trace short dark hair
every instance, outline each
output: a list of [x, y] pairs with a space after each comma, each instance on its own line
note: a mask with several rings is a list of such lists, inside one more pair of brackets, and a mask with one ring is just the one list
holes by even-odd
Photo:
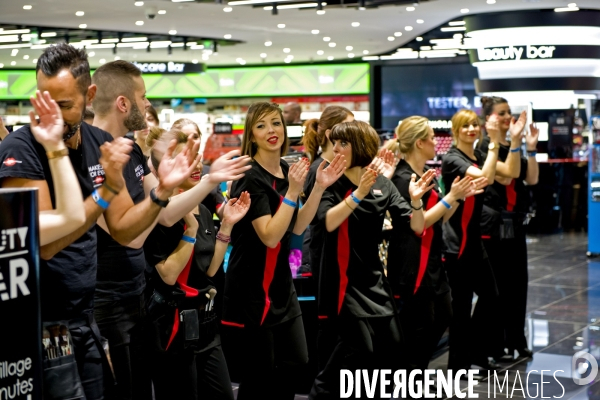
[[155, 120], [157, 125], [161, 122], [160, 121], [156, 110], [153, 106], [149, 106], [146, 110], [146, 112], [152, 115]]
[[48, 46], [38, 59], [36, 66], [36, 76], [39, 71], [50, 78], [55, 76], [64, 69], [68, 69], [76, 80], [80, 91], [85, 95], [91, 83], [90, 69], [88, 61], [88, 57], [84, 49], [78, 49], [66, 43]]
[[352, 160], [350, 168], [357, 166], [364, 167], [369, 165], [377, 155], [379, 149], [380, 139], [376, 131], [366, 122], [356, 120], [351, 122], [345, 122], [339, 123], [333, 127], [329, 137], [330, 141], [341, 140], [350, 143], [352, 151]]
[[277, 112], [283, 124], [285, 137], [281, 148], [280, 155], [283, 156], [287, 154], [289, 143], [289, 139], [287, 135], [287, 130], [281, 109], [278, 104], [266, 102], [258, 102], [252, 104], [249, 108], [247, 113], [242, 140], [242, 145], [241, 147], [242, 155], [248, 155], [253, 158], [257, 151], [257, 146], [252, 142], [253, 136], [253, 126], [262, 118], [266, 115], [275, 112]]
[[118, 96], [124, 96], [133, 101], [135, 88], [133, 78], [141, 76], [141, 71], [133, 64], [124, 60], [117, 60], [102, 65], [95, 71], [92, 77], [92, 82], [97, 85], [96, 95], [93, 101], [93, 105], [95, 113], [101, 116], [107, 115], [110, 111], [112, 104]]
[[482, 112], [482, 119], [485, 121], [486, 118], [493, 113], [493, 109], [495, 105], [500, 104], [508, 103], [508, 101], [504, 98], [496, 96], [481, 96]]

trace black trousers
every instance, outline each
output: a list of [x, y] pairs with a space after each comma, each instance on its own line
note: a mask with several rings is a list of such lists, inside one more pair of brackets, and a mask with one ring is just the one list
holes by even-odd
[[[340, 399], [340, 369], [348, 369], [352, 371], [358, 369], [390, 369], [394, 371], [406, 366], [402, 360], [403, 354], [403, 336], [397, 316], [361, 318], [348, 315], [339, 316], [338, 323], [339, 331], [338, 342], [325, 368], [318, 373], [308, 398], [312, 400]], [[380, 393], [379, 388], [376, 393]]]
[[102, 336], [108, 340], [111, 359], [116, 379], [116, 385], [107, 388], [106, 395], [108, 399], [123, 400], [138, 399], [142, 400], [151, 399], [151, 385], [143, 343], [142, 330], [145, 314], [144, 296], [136, 296], [118, 301], [95, 303], [94, 314]]
[[427, 288], [420, 288], [415, 295], [404, 297], [399, 306], [400, 312], [399, 316], [402, 331], [406, 345], [405, 359], [409, 371], [415, 369], [425, 370], [428, 366], [432, 356], [439, 342], [450, 323], [452, 316], [452, 298], [449, 291], [437, 295]]
[[233, 400], [234, 396], [227, 366], [220, 344], [205, 351], [198, 353], [188, 352], [176, 353], [164, 352], [160, 354], [155, 354], [152, 361], [152, 379], [154, 386], [156, 400], [196, 400], [200, 399], [223, 400]]
[[298, 373], [308, 362], [308, 352], [302, 319], [300, 315], [281, 324], [267, 328], [257, 327], [247, 327], [241, 328], [226, 326], [222, 326], [222, 335], [223, 347], [229, 361], [235, 359], [241, 374], [237, 400], [294, 400], [296, 391], [296, 377]]
[[[474, 363], [478, 364], [487, 361], [487, 357], [494, 356], [494, 341], [490, 339], [490, 332], [497, 331], [499, 298], [494, 275], [492, 269], [483, 249], [470, 252], [465, 251], [459, 259], [456, 254], [447, 254], [445, 264], [451, 290], [453, 318], [450, 325], [448, 369], [456, 370], [461, 369], [468, 369]], [[478, 301], [472, 313], [472, 302], [474, 293], [478, 295]]]
[[515, 230], [515, 238], [507, 239], [492, 239], [483, 241], [496, 279], [501, 304], [500, 311], [498, 339], [498, 353], [503, 355], [505, 347], [510, 350], [527, 348], [527, 342], [524, 331], [525, 325], [528, 284], [528, 269], [526, 235], [522, 232]]
[[103, 373], [111, 373], [108, 371], [103, 371], [101, 352], [102, 351], [94, 337], [91, 327], [86, 325], [69, 329], [73, 341], [75, 357], [80, 380], [81, 380], [85, 395], [85, 400], [97, 400], [104, 399], [104, 388]]
[[318, 323], [317, 344], [318, 359], [317, 362], [318, 370], [320, 371], [324, 369], [336, 346], [338, 341], [338, 335], [337, 318], [327, 318], [325, 319], [319, 319]]

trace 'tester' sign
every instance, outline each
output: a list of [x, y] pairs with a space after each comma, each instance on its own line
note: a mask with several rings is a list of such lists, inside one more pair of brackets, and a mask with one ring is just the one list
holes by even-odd
[[0, 254], [0, 315], [2, 319], [2, 329], [0, 329], [0, 399], [21, 400], [42, 399], [41, 339], [39, 292], [39, 245], [37, 199], [37, 189], [0, 189]]

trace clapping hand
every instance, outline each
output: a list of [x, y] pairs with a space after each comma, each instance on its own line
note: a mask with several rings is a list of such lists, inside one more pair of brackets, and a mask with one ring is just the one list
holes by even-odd
[[510, 125], [509, 132], [511, 137], [511, 141], [515, 142], [516, 140], [520, 143], [523, 131], [526, 125], [527, 119], [527, 112], [523, 111], [520, 115], [518, 119], [512, 118]]
[[330, 164], [326, 168], [327, 161], [322, 161], [318, 168], [316, 176], [316, 184], [320, 186], [323, 189], [325, 189], [335, 182], [343, 174], [346, 169], [345, 166], [345, 156], [337, 154], [334, 158]]
[[530, 125], [529, 134], [526, 135], [526, 145], [527, 151], [536, 151], [539, 137], [539, 129], [533, 123], [531, 124]]
[[238, 150], [233, 150], [215, 160], [211, 165], [209, 175], [210, 183], [217, 184], [221, 182], [240, 180], [244, 176], [244, 172], [252, 168], [248, 164], [251, 159], [249, 156], [245, 156], [237, 157], [242, 153]]
[[171, 141], [168, 148], [161, 161], [157, 172], [161, 189], [168, 191], [172, 191], [187, 179], [194, 172], [201, 161], [201, 157], [198, 153], [199, 143], [190, 137], [185, 146], [176, 156], [172, 156], [178, 143], [175, 139]]
[[124, 167], [128, 162], [130, 158], [129, 154], [133, 147], [133, 143], [131, 140], [124, 138], [118, 138], [110, 142], [106, 142], [100, 146], [101, 156], [99, 161], [104, 171], [107, 185], [119, 191], [125, 186], [124, 179], [122, 173]]
[[491, 142], [497, 143], [500, 142], [502, 134], [500, 130], [500, 123], [498, 115], [494, 113], [495, 114], [491, 114], [486, 122], [485, 127], [487, 133], [489, 137]]
[[28, 112], [32, 123], [30, 125], [31, 131], [37, 141], [43, 146], [46, 151], [53, 151], [65, 148], [63, 139], [64, 127], [64, 123], [60, 108], [56, 102], [51, 98], [50, 94], [46, 90], [43, 94], [38, 90], [36, 93], [36, 98], [30, 96], [30, 100], [39, 118], [39, 124], [33, 111]]
[[309, 162], [307, 158], [302, 158], [290, 167], [288, 174], [289, 187], [288, 190], [291, 195], [295, 198], [299, 196], [303, 188], [306, 177], [308, 173], [309, 167]]
[[355, 192], [361, 200], [368, 195], [372, 186], [375, 184], [378, 175], [376, 171], [368, 167], [367, 168], [362, 175], [357, 189]]
[[434, 187], [436, 185], [431, 183], [436, 174], [435, 169], [428, 169], [417, 182], [416, 179], [416, 174], [413, 173], [411, 176], [411, 180], [409, 186], [409, 192], [411, 199], [411, 201], [415, 201], [421, 199], [423, 195]]
[[251, 202], [250, 194], [244, 190], [238, 198], [234, 198], [230, 199], [224, 207], [223, 214], [223, 218], [222, 225], [228, 225], [232, 226], [243, 218], [249, 210]]

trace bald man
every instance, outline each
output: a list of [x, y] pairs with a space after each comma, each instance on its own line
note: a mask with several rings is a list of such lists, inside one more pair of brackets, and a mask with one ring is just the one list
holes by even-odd
[[283, 115], [286, 125], [295, 124], [301, 124], [302, 122], [300, 118], [301, 112], [301, 108], [299, 104], [295, 102], [288, 102], [284, 107], [283, 111]]

